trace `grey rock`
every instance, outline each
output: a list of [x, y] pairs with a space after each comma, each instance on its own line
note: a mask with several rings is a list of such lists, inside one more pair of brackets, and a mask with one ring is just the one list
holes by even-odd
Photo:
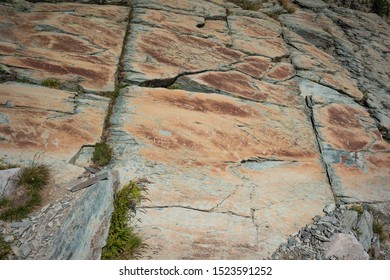
[[358, 228], [360, 233], [359, 236], [359, 241], [362, 245], [365, 250], [368, 251], [368, 250], [371, 246], [371, 241], [373, 237], [373, 218], [371, 214], [367, 211], [365, 210], [361, 216], [357, 224], [357, 228]]
[[116, 171], [109, 174], [108, 180], [104, 180], [86, 189], [78, 203], [72, 206], [66, 219], [63, 223], [59, 232], [54, 238], [53, 242], [54, 246], [48, 256], [49, 259], [100, 259], [102, 248], [105, 244], [108, 233], [111, 215], [113, 208], [113, 199], [114, 191], [119, 183], [118, 174]]
[[349, 234], [337, 233], [330, 238], [330, 242], [326, 245], [324, 253], [325, 258], [330, 259], [328, 258], [335, 257], [338, 259], [351, 260], [368, 260], [369, 258], [368, 254], [365, 251], [363, 247], [355, 237]]
[[32, 222], [30, 221], [24, 221], [20, 222], [14, 222], [9, 225], [13, 228], [27, 228], [31, 226], [32, 226]]
[[20, 255], [21, 257], [25, 259], [26, 258], [29, 256], [32, 250], [30, 246], [28, 245], [30, 244], [25, 243], [21, 245], [19, 249]]
[[296, 0], [294, 1], [300, 5], [300, 6], [311, 9], [320, 9], [327, 8], [329, 5], [326, 3], [320, 0]]
[[51, 203], [48, 204], [41, 209], [40, 212], [41, 213], [45, 213], [47, 209], [51, 206]]
[[333, 204], [330, 204], [326, 205], [324, 209], [322, 210], [327, 214], [329, 214], [335, 210], [336, 210], [336, 205], [332, 203]]
[[12, 194], [16, 192], [19, 187], [18, 180], [18, 175], [20, 171], [20, 168], [12, 168], [14, 169], [0, 170], [0, 198], [12, 196]]
[[349, 233], [352, 229], [352, 228], [356, 227], [356, 225], [358, 218], [358, 213], [355, 211], [351, 210], [347, 210], [343, 215], [342, 219], [341, 232], [344, 233]]
[[4, 241], [9, 242], [13, 242], [14, 240], [14, 236], [13, 235], [9, 235], [5, 237], [4, 240]]
[[330, 240], [326, 237], [322, 235], [316, 233], [316, 234], [313, 235], [319, 240], [325, 242], [329, 242]]

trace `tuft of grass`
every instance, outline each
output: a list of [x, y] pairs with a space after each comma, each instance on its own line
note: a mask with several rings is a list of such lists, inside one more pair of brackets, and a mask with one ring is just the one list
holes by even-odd
[[20, 175], [19, 184], [23, 186], [24, 188], [26, 198], [19, 202], [17, 198], [13, 200], [6, 199], [2, 199], [2, 203], [0, 203], [0, 220], [9, 221], [19, 220], [25, 218], [33, 211], [34, 207], [40, 205], [42, 199], [40, 193], [44, 186], [49, 182], [50, 176], [50, 172], [48, 166], [43, 164], [39, 164], [23, 168]]
[[364, 207], [362, 205], [356, 204], [354, 206], [353, 204], [350, 208], [350, 210], [352, 210], [358, 212], [359, 215], [363, 214], [364, 210]]
[[255, 11], [259, 10], [262, 6], [260, 2], [256, 1], [246, 0], [228, 0], [228, 1], [233, 3], [240, 7], [244, 10], [250, 10]]
[[377, 221], [374, 221], [373, 226], [373, 231], [374, 233], [379, 235], [381, 243], [382, 242], [384, 242], [387, 238], [386, 234], [383, 228], [382, 224]]
[[41, 190], [49, 181], [50, 176], [50, 172], [48, 166], [43, 164], [38, 164], [40, 165], [34, 165], [27, 167], [23, 168], [20, 177], [20, 184], [34, 190]]
[[61, 87], [61, 83], [57, 79], [51, 78], [49, 78], [47, 79], [43, 81], [42, 81], [41, 85], [44, 86], [51, 88], [58, 89], [62, 88]]
[[8, 260], [8, 255], [12, 253], [12, 251], [10, 247], [9, 243], [7, 243], [0, 235], [0, 260]]
[[0, 208], [6, 207], [10, 205], [11, 203], [12, 205], [12, 200], [6, 197], [2, 197], [4, 198], [0, 198]]
[[96, 143], [95, 145], [95, 149], [93, 154], [92, 161], [96, 164], [100, 166], [104, 166], [109, 164], [111, 162], [112, 156], [112, 149], [108, 144], [103, 142], [104, 143]]
[[382, 17], [388, 17], [390, 14], [390, 3], [387, 1], [389, 0], [374, 0], [372, 6], [372, 11]]
[[141, 191], [136, 182], [132, 181], [124, 187], [116, 194], [114, 202], [114, 210], [111, 219], [109, 233], [107, 243], [103, 249], [101, 259], [106, 260], [133, 259], [136, 251], [142, 244], [142, 239], [134, 233], [132, 229], [127, 225], [130, 218], [129, 212], [129, 208], [131, 208], [141, 201]]

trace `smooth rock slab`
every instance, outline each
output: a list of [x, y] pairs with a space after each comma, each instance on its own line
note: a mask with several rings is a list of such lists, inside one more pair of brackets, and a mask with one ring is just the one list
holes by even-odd
[[[124, 75], [127, 81], [141, 83], [147, 81], [172, 79], [180, 74], [196, 72], [207, 70], [217, 70], [227, 66], [239, 60], [244, 54], [226, 47], [222, 44], [211, 40], [195, 36], [178, 34], [171, 31], [158, 28], [151, 28], [136, 24], [131, 25], [131, 33], [128, 39], [126, 47], [127, 51], [124, 58]], [[151, 83], [151, 86], [159, 85]]]
[[7, 120], [0, 123], [0, 137], [4, 140], [0, 141], [0, 153], [2, 157], [6, 156], [10, 159], [18, 160], [34, 153], [39, 153], [54, 157], [58, 159], [69, 161], [80, 149], [84, 145], [93, 145], [100, 140], [109, 100], [108, 98], [87, 94], [75, 98], [76, 93], [51, 89], [25, 84], [12, 83], [0, 85], [0, 92], [6, 93], [0, 97], [1, 102], [11, 101], [15, 106], [11, 108], [0, 107], [0, 116]]
[[232, 97], [215, 94], [133, 86], [122, 90], [115, 107], [112, 121], [110, 142], [115, 149], [114, 166], [119, 170], [123, 181], [142, 175], [155, 183], [148, 185], [147, 199], [141, 203], [133, 220], [139, 233], [145, 237], [147, 247], [142, 253], [142, 258], [169, 259], [251, 259], [267, 258], [284, 239], [310, 221], [313, 213], [320, 214], [324, 206], [332, 202], [332, 195], [322, 166], [309, 119], [300, 109], [261, 104]]
[[76, 89], [80, 86], [87, 91], [113, 91], [115, 87], [115, 76], [122, 48], [122, 44], [127, 26], [126, 22], [129, 12], [129, 8], [121, 6], [99, 5], [88, 5], [69, 3], [59, 3], [55, 4], [37, 3], [24, 10], [18, 10], [12, 6], [0, 5], [0, 14], [2, 15], [0, 31], [0, 64], [4, 64], [17, 73], [18, 77], [40, 82], [48, 78], [56, 78], [67, 88]]

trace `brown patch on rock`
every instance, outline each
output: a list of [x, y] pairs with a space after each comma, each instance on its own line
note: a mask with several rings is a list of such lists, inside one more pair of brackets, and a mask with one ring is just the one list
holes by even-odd
[[240, 37], [236, 38], [233, 37], [233, 48], [240, 51], [254, 55], [260, 55], [265, 56], [271, 58], [275, 58], [287, 56], [289, 52], [285, 43], [283, 39], [279, 38], [260, 39], [254, 38], [250, 38], [250, 40], [241, 39]]
[[268, 73], [267, 73], [266, 77], [273, 80], [280, 81], [281, 81], [292, 78], [294, 75], [294, 68], [291, 64], [287, 63], [279, 63]]
[[[0, 57], [0, 62], [7, 65], [21, 77], [27, 76], [33, 80], [41, 81], [51, 77], [58, 79], [70, 88], [75, 88], [80, 85], [89, 91], [107, 91], [114, 90], [115, 84], [115, 75], [125, 33], [126, 25], [125, 19], [128, 15], [128, 8], [108, 5], [102, 7], [98, 5], [88, 5], [88, 9], [84, 4], [68, 4], [64, 3], [50, 4], [37, 3], [22, 11], [8, 6], [2, 21], [7, 27], [1, 29], [0, 44], [10, 43], [21, 46], [14, 49], [2, 49], [7, 55]], [[115, 16], [109, 17], [110, 13]]]
[[242, 72], [251, 76], [258, 78], [262, 78], [265, 73], [271, 66], [271, 59], [263, 57], [250, 56], [252, 57], [247, 57], [243, 59], [243, 61], [237, 64], [236, 68]]

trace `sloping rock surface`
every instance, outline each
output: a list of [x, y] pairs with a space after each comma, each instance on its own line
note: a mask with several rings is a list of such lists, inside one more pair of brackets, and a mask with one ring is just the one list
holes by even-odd
[[[94, 144], [105, 140], [113, 148], [114, 156], [109, 168], [118, 170], [120, 182], [125, 183], [137, 177], [145, 177], [153, 183], [148, 186], [147, 199], [137, 206], [132, 224], [147, 245], [139, 254], [142, 259], [267, 259], [287, 238], [290, 245], [297, 241], [290, 237], [325, 208], [327, 213], [344, 203], [387, 203], [390, 199], [390, 146], [389, 142], [390, 112], [389, 25], [376, 15], [335, 7], [322, 1], [296, 1], [297, 11], [269, 17], [271, 9], [284, 9], [280, 6], [257, 11], [246, 11], [224, 0], [133, 0], [131, 8], [118, 1], [103, 1], [102, 6], [83, 1], [63, 1], [55, 4], [14, 0], [0, 5], [0, 159], [13, 163], [32, 163], [40, 154], [43, 161], [52, 164], [56, 171], [43, 209], [16, 227], [1, 223], [0, 231], [7, 235], [8, 240], [18, 237], [12, 244], [18, 258], [41, 259], [99, 259], [112, 209], [113, 178], [75, 194], [68, 193], [65, 187], [75, 183], [83, 171], [79, 166], [88, 166]], [[367, 214], [363, 220], [347, 213], [343, 232], [374, 222]], [[359, 240], [367, 251], [373, 240], [369, 229]], [[312, 237], [323, 242], [330, 241], [313, 230]], [[110, 100], [104, 96], [118, 96], [109, 106]]]

